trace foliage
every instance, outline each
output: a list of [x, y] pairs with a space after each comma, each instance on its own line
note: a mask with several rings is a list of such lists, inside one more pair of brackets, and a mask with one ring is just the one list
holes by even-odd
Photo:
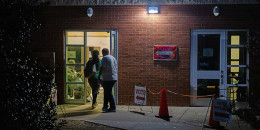
[[255, 59], [257, 60], [252, 60], [255, 65], [260, 65], [260, 56], [259, 58], [260, 54], [260, 31], [257, 29], [251, 29], [250, 31], [250, 35], [249, 40], [248, 47], [251, 58], [252, 56]]
[[[259, 27], [255, 27], [255, 28], [250, 30], [249, 41], [248, 45], [248, 49], [250, 57], [250, 87], [250, 98], [249, 100], [251, 105], [250, 106], [257, 111], [259, 111], [260, 109], [260, 94], [259, 96], [260, 88], [260, 74], [259, 76], [260, 70], [260, 33], [260, 29]], [[257, 112], [259, 116], [260, 112]]]
[[31, 33], [40, 29], [41, 25], [41, 21], [38, 17], [41, 10], [44, 6], [44, 3], [40, 3], [36, 0], [1, 0], [0, 3], [0, 56], [1, 63], [0, 70], [1, 77], [0, 75], [0, 115], [1, 123], [0, 128], [19, 129], [56, 129], [55, 118], [56, 113], [55, 104], [51, 102], [47, 104], [47, 102], [50, 97], [52, 87], [54, 86], [53, 81], [53, 77], [54, 71], [40, 63], [37, 58], [33, 57], [25, 48], [31, 41]]

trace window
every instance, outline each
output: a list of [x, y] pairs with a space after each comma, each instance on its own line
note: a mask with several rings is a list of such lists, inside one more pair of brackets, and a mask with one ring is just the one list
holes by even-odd
[[84, 66], [85, 62], [84, 58], [85, 52], [84, 45], [84, 32], [82, 31], [69, 31], [71, 32], [66, 32], [66, 66], [65, 64], [66, 72], [66, 99], [74, 100], [77, 99], [84, 100], [85, 94], [84, 86], [85, 82], [84, 73]]
[[247, 50], [246, 46], [247, 40], [247, 31], [228, 31], [227, 50], [227, 89], [228, 97], [230, 100], [237, 101], [246, 101], [247, 99], [246, 95], [247, 93], [247, 66]]

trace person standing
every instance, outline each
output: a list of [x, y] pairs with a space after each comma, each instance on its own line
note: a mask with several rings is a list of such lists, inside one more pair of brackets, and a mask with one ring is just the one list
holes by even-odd
[[89, 60], [87, 64], [89, 64], [93, 66], [95, 63], [96, 67], [96, 74], [88, 78], [89, 85], [91, 86], [92, 90], [93, 101], [92, 102], [92, 108], [94, 109], [98, 104], [96, 100], [97, 99], [97, 95], [99, 90], [100, 83], [98, 81], [98, 76], [101, 65], [101, 63], [99, 59], [99, 52], [98, 50], [94, 50], [92, 53], [92, 60]]
[[[104, 89], [104, 102], [103, 106], [102, 111], [107, 112], [116, 112], [116, 107], [114, 97], [112, 91], [112, 89], [117, 80], [118, 76], [117, 75], [118, 68], [117, 70], [117, 62], [115, 58], [111, 55], [109, 55], [109, 51], [107, 48], [103, 48], [105, 49], [102, 49], [103, 58], [101, 62], [101, 66], [98, 77], [102, 76], [102, 85]], [[110, 103], [110, 107], [108, 110], [108, 101]], [[99, 77], [98, 79], [100, 79]]]

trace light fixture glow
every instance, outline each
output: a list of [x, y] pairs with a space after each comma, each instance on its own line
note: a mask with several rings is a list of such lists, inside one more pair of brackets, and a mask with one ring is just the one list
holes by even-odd
[[214, 16], [218, 16], [219, 14], [219, 8], [220, 7], [216, 6], [213, 8], [213, 12]]
[[148, 10], [147, 8], [148, 12], [148, 14], [159, 14], [160, 13], [160, 9], [159, 6], [148, 6]]
[[88, 8], [87, 11], [88, 18], [89, 16], [90, 18], [93, 14], [93, 9], [92, 8]]

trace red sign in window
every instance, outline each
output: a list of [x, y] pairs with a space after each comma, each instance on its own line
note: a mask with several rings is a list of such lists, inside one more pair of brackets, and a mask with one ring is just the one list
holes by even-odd
[[154, 60], [170, 60], [168, 61], [173, 60], [173, 61], [177, 60], [177, 46], [175, 45], [155, 45], [154, 48]]

